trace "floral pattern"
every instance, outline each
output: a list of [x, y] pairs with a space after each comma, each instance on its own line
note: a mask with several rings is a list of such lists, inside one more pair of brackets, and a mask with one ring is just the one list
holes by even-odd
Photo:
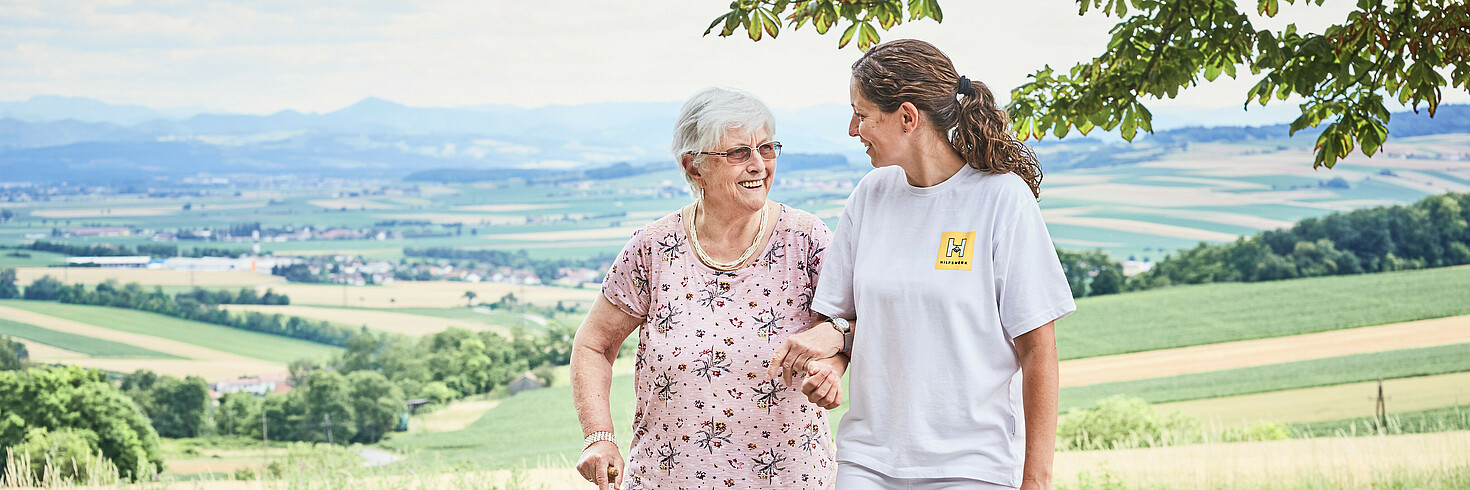
[[770, 357], [787, 336], [805, 330], [820, 319], [810, 308], [822, 257], [831, 236], [827, 226], [810, 214], [783, 206], [769, 244], [752, 266], [729, 272], [716, 271], [699, 262], [689, 245], [679, 211], [643, 227], [632, 239], [614, 263], [603, 286], [603, 294], [623, 311], [642, 319], [636, 363], [634, 433], [625, 483], [626, 488], [667, 489], [694, 488], [770, 488], [831, 489], [836, 468], [826, 412], [807, 401], [798, 389], [765, 376]]

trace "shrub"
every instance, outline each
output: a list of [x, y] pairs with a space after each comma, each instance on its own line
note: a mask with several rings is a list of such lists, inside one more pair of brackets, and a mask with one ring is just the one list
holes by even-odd
[[7, 467], [13, 467], [17, 474], [8, 476], [13, 480], [29, 476], [36, 485], [52, 486], [70, 483], [94, 483], [102, 479], [115, 479], [116, 471], [99, 452], [97, 434], [90, 430], [69, 428], [52, 431], [42, 428], [30, 429], [23, 444], [10, 448], [12, 461], [7, 462]]
[[1083, 450], [1162, 446], [1182, 442], [1190, 442], [1199, 438], [1200, 430], [1199, 422], [1178, 412], [1162, 415], [1158, 414], [1154, 407], [1142, 399], [1120, 395], [1101, 400], [1092, 410], [1076, 409], [1069, 410], [1060, 418], [1058, 428], [1058, 447], [1064, 449]]

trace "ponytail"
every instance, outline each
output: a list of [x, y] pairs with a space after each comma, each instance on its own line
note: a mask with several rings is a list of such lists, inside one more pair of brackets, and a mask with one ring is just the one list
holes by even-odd
[[990, 90], [981, 81], [968, 81], [968, 90], [958, 102], [959, 110], [957, 124], [950, 140], [953, 147], [969, 165], [983, 171], [995, 173], [1015, 173], [1028, 184], [1034, 196], [1038, 198], [1042, 175], [1041, 167], [1033, 151], [1012, 134], [1007, 114], [998, 107]]
[[983, 83], [959, 76], [949, 58], [932, 45], [923, 41], [908, 39], [887, 42], [872, 48], [853, 64], [852, 73], [864, 97], [878, 106], [884, 113], [891, 113], [908, 101], [926, 115], [936, 130], [948, 139], [952, 146], [969, 165], [983, 171], [995, 173], [1015, 173], [1027, 183], [1034, 196], [1038, 198], [1042, 175], [1040, 165], [1033, 151], [1011, 133], [1007, 116], [997, 105], [991, 92]]

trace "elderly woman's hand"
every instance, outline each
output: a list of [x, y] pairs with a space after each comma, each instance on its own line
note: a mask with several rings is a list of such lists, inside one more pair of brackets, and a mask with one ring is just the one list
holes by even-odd
[[791, 386], [793, 376], [805, 370], [809, 361], [831, 357], [837, 354], [843, 346], [843, 334], [829, 323], [823, 322], [803, 332], [791, 335], [779, 346], [768, 367], [768, 376], [773, 377], [780, 375], [787, 386]]
[[802, 392], [813, 403], [824, 409], [833, 409], [840, 405], [842, 401], [841, 377], [846, 368], [848, 362], [846, 357], [841, 354], [831, 357], [810, 362], [807, 369], [808, 376], [803, 382], [801, 388]]
[[586, 480], [597, 485], [598, 490], [616, 489], [620, 487], [623, 475], [624, 463], [616, 444], [609, 441], [603, 441], [595, 443], [584, 450], [579, 461], [576, 466], [578, 473]]

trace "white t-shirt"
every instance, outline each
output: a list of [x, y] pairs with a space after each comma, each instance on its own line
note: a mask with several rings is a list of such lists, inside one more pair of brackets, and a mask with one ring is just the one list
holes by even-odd
[[990, 174], [967, 166], [942, 183], [922, 189], [908, 184], [900, 167], [884, 167], [871, 172], [856, 186], [843, 212], [816, 291], [813, 309], [825, 315], [857, 319], [850, 369], [850, 408], [839, 424], [837, 461], [858, 464], [895, 478], [966, 478], [1019, 487], [1024, 459], [1025, 435], [1020, 372], [1013, 338], [1076, 311], [1069, 288], [1037, 204], [1025, 181], [1013, 174]]

